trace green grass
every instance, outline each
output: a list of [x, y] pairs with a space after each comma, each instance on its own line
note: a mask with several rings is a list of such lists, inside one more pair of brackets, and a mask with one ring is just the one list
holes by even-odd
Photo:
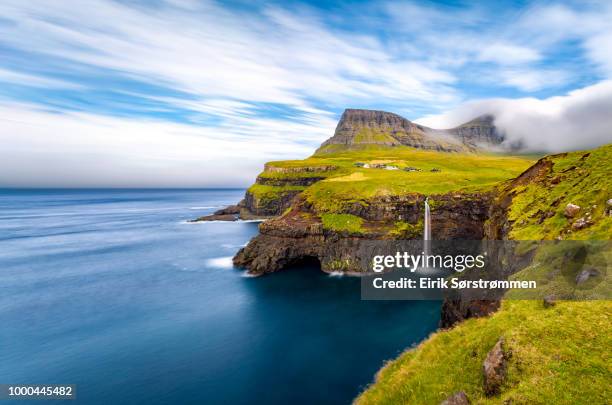
[[389, 236], [395, 239], [414, 239], [422, 236], [423, 232], [423, 220], [421, 220], [415, 224], [401, 221], [395, 222], [393, 229], [389, 232]]
[[281, 198], [286, 192], [303, 191], [306, 187], [296, 186], [281, 186], [283, 187], [265, 185], [253, 184], [247, 191], [253, 195], [259, 204], [264, 204], [272, 200], [276, 200]]
[[[378, 373], [375, 383], [356, 400], [356, 404], [438, 404], [456, 391], [465, 391], [473, 404], [504, 404], [506, 400], [514, 404], [606, 404], [611, 396], [612, 363], [609, 349], [612, 345], [611, 323], [612, 305], [611, 301], [560, 302], [553, 308], [544, 309], [540, 301], [504, 301], [500, 310], [489, 318], [470, 319], [450, 330], [434, 334], [415, 349], [408, 350], [397, 359], [389, 363]], [[512, 352], [508, 368], [508, 379], [499, 396], [486, 398], [483, 391], [482, 376], [482, 364], [488, 352], [502, 335], [505, 339], [507, 348]]]
[[399, 142], [388, 133], [373, 130], [369, 128], [362, 128], [356, 135], [353, 142], [359, 144], [377, 144], [383, 143], [396, 144]]
[[[552, 239], [560, 235], [565, 239], [596, 240], [608, 240], [612, 238], [612, 217], [605, 215], [606, 201], [612, 197], [612, 178], [610, 174], [612, 166], [612, 143], [590, 151], [583, 151], [553, 156], [549, 159], [553, 162], [553, 173], [548, 178], [533, 182], [526, 186], [520, 186], [513, 189], [514, 197], [508, 219], [515, 223], [509, 238], [519, 240], [533, 240]], [[592, 218], [594, 224], [581, 230], [572, 230], [571, 225], [574, 220], [587, 215]], [[569, 202], [583, 207], [575, 219], [567, 219], [562, 213]], [[549, 212], [553, 215], [540, 223], [541, 216]], [[559, 180], [558, 185], [551, 182], [555, 178]]]
[[[441, 194], [456, 190], [467, 191], [480, 191], [488, 189], [500, 182], [514, 177], [531, 165], [534, 161], [529, 157], [502, 156], [491, 154], [463, 154], [427, 151], [406, 147], [395, 147], [389, 148], [372, 147], [362, 150], [344, 152], [313, 157], [300, 161], [273, 162], [280, 167], [308, 166], [326, 164], [337, 166], [335, 171], [327, 173], [327, 179], [312, 185], [305, 190], [305, 196], [319, 212], [339, 212], [349, 204], [356, 202], [364, 202], [374, 197], [389, 195], [404, 195], [415, 193], [430, 195]], [[401, 169], [409, 166], [419, 168], [421, 172], [407, 172], [402, 170], [366, 169], [353, 166], [357, 162], [372, 162], [383, 161]], [[355, 173], [361, 173], [361, 177], [356, 181], [334, 181], [340, 177], [345, 177]], [[430, 172], [434, 168], [440, 169], [440, 172]]]
[[338, 232], [347, 232], [353, 234], [360, 234], [364, 232], [362, 228], [363, 223], [363, 219], [359, 217], [353, 215], [347, 214], [336, 214], [326, 213], [321, 216], [321, 218], [324, 229], [332, 230]]
[[[598, 299], [609, 299], [612, 295], [612, 272], [606, 270], [608, 263], [612, 263], [612, 241], [592, 241], [588, 243], [575, 243], [566, 241], [558, 244], [548, 243], [539, 247], [537, 251], [532, 265], [511, 276], [511, 280], [533, 280], [537, 282], [538, 287], [536, 292], [525, 290], [511, 290], [505, 295], [509, 299], [530, 299], [552, 295], [559, 299], [591, 300]], [[579, 273], [587, 267], [592, 267], [600, 270], [600, 274], [579, 285], [575, 281]], [[573, 256], [577, 256], [582, 251], [587, 255], [584, 263], [580, 260], [573, 260]]]

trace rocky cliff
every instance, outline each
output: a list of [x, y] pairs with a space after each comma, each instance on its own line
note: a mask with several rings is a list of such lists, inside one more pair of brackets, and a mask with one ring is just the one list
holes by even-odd
[[[260, 226], [260, 234], [235, 256], [234, 264], [245, 268], [252, 274], [257, 275], [274, 272], [306, 259], [317, 259], [323, 271], [329, 272], [364, 273], [369, 271], [369, 262], [360, 260], [360, 251], [373, 241], [400, 239], [422, 239], [425, 195], [409, 194], [401, 196], [382, 196], [369, 199], [367, 203], [349, 205], [340, 214], [328, 214], [320, 212], [304, 198], [295, 199], [289, 211], [280, 217], [268, 220]], [[483, 238], [485, 222], [488, 218], [490, 195], [486, 193], [452, 193], [429, 197], [432, 207], [431, 220], [432, 232], [440, 239], [460, 239], [477, 240]], [[359, 218], [359, 229], [345, 229], [328, 225], [325, 220], [330, 216], [341, 218]]]

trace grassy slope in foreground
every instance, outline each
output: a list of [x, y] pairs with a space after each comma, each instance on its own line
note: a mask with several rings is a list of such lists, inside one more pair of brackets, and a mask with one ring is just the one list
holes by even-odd
[[[437, 332], [415, 349], [407, 351], [397, 359], [388, 363], [378, 374], [375, 383], [356, 400], [360, 404], [437, 404], [457, 391], [465, 391], [473, 403], [500, 404], [509, 399], [514, 404], [544, 404], [607, 403], [611, 396], [612, 364], [609, 350], [612, 345], [612, 302], [608, 300], [576, 302], [572, 301], [559, 302], [554, 308], [545, 309], [540, 301], [505, 300], [500, 310], [489, 318], [471, 319], [448, 331]], [[553, 164], [552, 177], [565, 176], [559, 184], [543, 179], [510, 190], [515, 194], [509, 217], [513, 222], [510, 238], [553, 239], [561, 234], [566, 239], [612, 240], [611, 218], [605, 212], [607, 198], [612, 197], [612, 179], [609, 175], [612, 163], [612, 144], [594, 150], [584, 159], [586, 152], [575, 152], [551, 157]], [[482, 366], [485, 356], [500, 337], [504, 336], [512, 355], [509, 361], [508, 378], [500, 396], [487, 398], [483, 395]], [[556, 274], [553, 260], [545, 260], [512, 276], [518, 279], [539, 279], [545, 290], [557, 295], [577, 288], [568, 284], [568, 279]], [[591, 227], [569, 232], [571, 221], [560, 214], [569, 201], [583, 206], [582, 215], [590, 215], [593, 221]], [[553, 210], [556, 214], [537, 225], [538, 212]], [[592, 293], [597, 295], [610, 284], [610, 274], [604, 274], [605, 280]], [[610, 264], [612, 256], [607, 248], [606, 259]], [[515, 295], [519, 291], [510, 291], [508, 295]]]
[[[513, 404], [603, 404], [611, 398], [610, 380], [612, 373], [609, 349], [612, 345], [610, 314], [612, 307], [611, 301], [579, 302], [560, 302], [553, 308], [545, 309], [540, 301], [504, 301], [501, 310], [488, 318], [470, 319], [450, 330], [433, 334], [416, 349], [407, 351], [397, 359], [387, 364], [377, 375], [376, 383], [357, 399], [357, 404], [438, 404], [457, 391], [465, 391], [473, 404], [502, 404], [511, 399]], [[482, 380], [482, 365], [485, 358], [500, 336], [505, 336], [506, 346], [512, 353], [508, 368], [508, 378], [500, 396], [485, 398]]]
[[[301, 168], [331, 165], [336, 167], [334, 171], [320, 172], [293, 172], [289, 173], [265, 171], [259, 176], [263, 178], [290, 178], [314, 176], [321, 176], [327, 178], [303, 189], [306, 197], [314, 206], [319, 213], [332, 213], [341, 211], [343, 206], [356, 202], [367, 202], [368, 199], [379, 196], [418, 193], [429, 195], [446, 193], [454, 190], [475, 191], [484, 190], [502, 181], [514, 177], [527, 168], [534, 161], [529, 157], [519, 157], [488, 154], [466, 154], [426, 151], [407, 147], [378, 147], [372, 146], [361, 150], [314, 156], [304, 160], [269, 162], [269, 167], [288, 168]], [[248, 190], [254, 193], [265, 193], [265, 198], [271, 198], [275, 191], [284, 192], [282, 187], [275, 188], [267, 186], [254, 185]], [[400, 170], [387, 170], [379, 168], [363, 168], [354, 166], [357, 162], [395, 166]], [[407, 167], [414, 167], [421, 170], [410, 172], [401, 170]], [[441, 171], [430, 172], [435, 168]]]

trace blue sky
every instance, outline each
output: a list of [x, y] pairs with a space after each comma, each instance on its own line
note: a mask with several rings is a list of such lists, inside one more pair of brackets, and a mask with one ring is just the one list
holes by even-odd
[[[248, 184], [266, 160], [305, 157], [330, 135], [344, 107], [382, 109], [437, 127], [453, 125], [473, 114], [496, 110], [511, 133], [528, 137], [528, 129], [554, 133], [568, 124], [550, 117], [571, 115], [577, 108], [585, 119], [583, 103], [589, 104], [588, 112], [612, 107], [609, 88], [612, 65], [612, 7], [605, 2], [411, 2], [407, 1], [227, 2], [185, 0], [129, 1], [3, 1], [0, 5], [0, 139], [7, 148], [0, 152], [0, 186], [242, 186]], [[586, 135], [590, 146], [602, 142], [601, 124]], [[511, 127], [521, 117], [534, 122], [526, 127]], [[559, 143], [551, 137], [544, 146]], [[549, 122], [540, 129], [542, 117]]]

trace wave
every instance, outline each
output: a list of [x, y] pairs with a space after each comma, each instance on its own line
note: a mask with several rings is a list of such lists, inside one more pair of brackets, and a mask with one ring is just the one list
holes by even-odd
[[193, 207], [189, 207], [190, 210], [202, 210], [209, 209], [222, 208], [222, 206], [195, 206]]
[[195, 224], [202, 225], [200, 224], [221, 223], [256, 223], [263, 222], [266, 220], [264, 219], [253, 219], [251, 220], [247, 220], [225, 221], [218, 220], [208, 221], [198, 221], [196, 222], [188, 220], [183, 220], [179, 222], [182, 224]]
[[245, 247], [247, 246], [248, 242], [243, 243], [245, 244], [222, 244], [221, 247], [229, 249], [233, 249]]
[[232, 260], [233, 256], [227, 256], [225, 257], [220, 257], [208, 259], [206, 260], [205, 264], [210, 267], [217, 268], [233, 268], [233, 264]]

